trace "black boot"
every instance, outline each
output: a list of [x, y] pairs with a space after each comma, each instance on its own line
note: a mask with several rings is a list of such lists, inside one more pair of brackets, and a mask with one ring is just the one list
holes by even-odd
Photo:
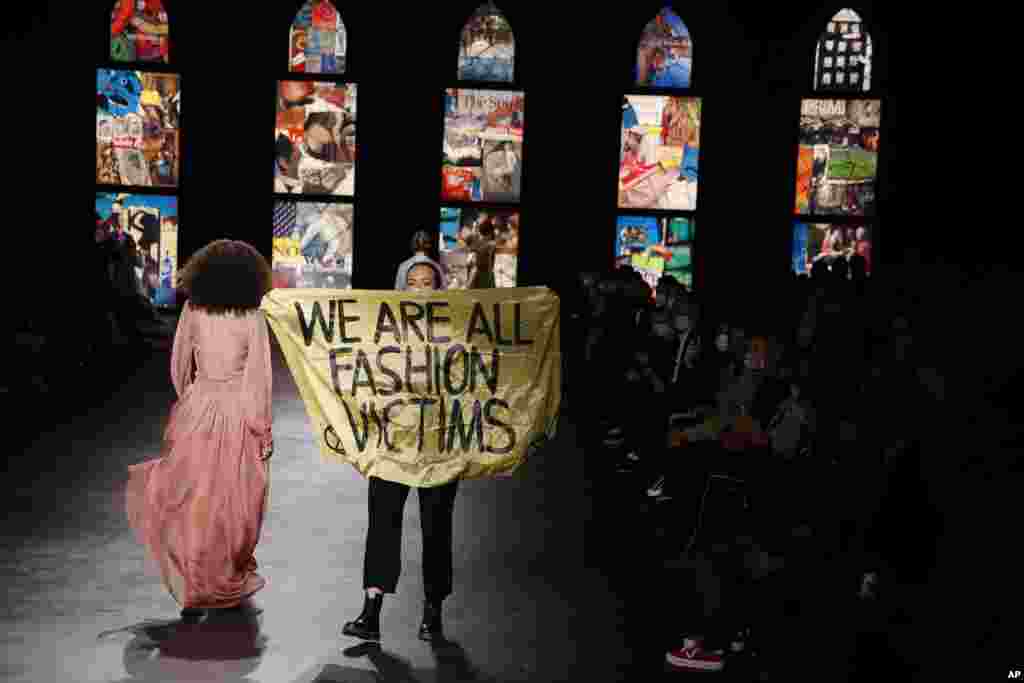
[[383, 594], [378, 594], [372, 598], [367, 594], [364, 600], [364, 606], [362, 612], [356, 620], [346, 623], [343, 628], [343, 634], [365, 640], [380, 641], [380, 615], [383, 599]]
[[182, 610], [180, 615], [183, 623], [188, 624], [197, 624], [204, 615], [204, 610], [193, 608], [186, 608]]
[[419, 631], [419, 639], [429, 642], [444, 642], [442, 626], [442, 603], [439, 601], [426, 601], [424, 608], [424, 612], [422, 621]]

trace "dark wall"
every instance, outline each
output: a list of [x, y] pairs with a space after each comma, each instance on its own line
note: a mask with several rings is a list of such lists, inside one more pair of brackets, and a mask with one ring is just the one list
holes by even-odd
[[[756, 311], [788, 267], [799, 98], [810, 93], [815, 40], [832, 14], [843, 6], [803, 2], [769, 4], [731, 2], [677, 4], [676, 9], [690, 28], [694, 43], [693, 93], [705, 97], [697, 244], [705, 288]], [[527, 91], [520, 282], [557, 286], [577, 271], [610, 265], [615, 216], [615, 192], [621, 95], [630, 88], [638, 36], [663, 3], [599, 4], [516, 2], [499, 3], [513, 25], [517, 42], [517, 81]], [[270, 253], [271, 174], [275, 79], [286, 76], [287, 34], [299, 0], [262, 5], [164, 0], [172, 21], [172, 61], [183, 77], [183, 176], [181, 214], [181, 257], [219, 236], [246, 240]], [[354, 279], [358, 288], [388, 288], [414, 228], [438, 224], [442, 87], [455, 84], [457, 36], [477, 1], [418, 6], [413, 13], [391, 3], [346, 3], [341, 12], [349, 33], [349, 77], [359, 84], [359, 150]], [[95, 67], [105, 62], [110, 3], [41, 3], [9, 20], [8, 63], [18, 64], [12, 119], [31, 119], [40, 135], [9, 138], [33, 178], [49, 178], [24, 190], [45, 206], [60, 205], [52, 220], [74, 235], [93, 201], [93, 118], [88, 110]], [[901, 144], [898, 104], [889, 97], [890, 14], [885, 3], [856, 4], [875, 40], [874, 85], [884, 99], [879, 201], [892, 214], [893, 160]], [[882, 224], [878, 232], [880, 262], [898, 260], [899, 243]]]

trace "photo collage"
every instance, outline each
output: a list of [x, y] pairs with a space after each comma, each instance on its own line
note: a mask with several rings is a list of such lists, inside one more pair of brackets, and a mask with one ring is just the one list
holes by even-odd
[[639, 43], [636, 70], [636, 85], [643, 87], [674, 88], [689, 88], [691, 83], [692, 59], [692, 45], [688, 29], [679, 16], [667, 7], [661, 10], [658, 15], [645, 26]]
[[801, 215], [872, 216], [875, 212], [875, 188], [880, 138], [880, 100], [827, 100], [810, 99], [802, 101], [797, 166], [795, 212]]
[[97, 240], [114, 239], [118, 245], [124, 246], [129, 257], [135, 259], [135, 278], [140, 293], [156, 306], [176, 306], [175, 276], [178, 270], [178, 206], [177, 197], [120, 193], [104, 193], [96, 192]]
[[458, 80], [509, 83], [513, 81], [515, 51], [514, 35], [508, 21], [493, 3], [488, 2], [477, 9], [471, 17], [462, 31], [459, 49], [458, 68]]
[[497, 90], [466, 90], [451, 88], [444, 90], [444, 131], [441, 143], [441, 201], [519, 203], [522, 192], [523, 93]]
[[180, 169], [180, 84], [178, 75], [150, 73], [131, 70], [97, 69], [96, 150], [96, 180], [97, 184], [174, 188], [178, 186]]
[[795, 274], [810, 274], [812, 266], [818, 261], [823, 260], [830, 265], [835, 260], [841, 258], [848, 261], [855, 254], [865, 257], [866, 275], [871, 275], [872, 229], [867, 226], [844, 226], [798, 221], [794, 223], [792, 246], [793, 270]]
[[655, 288], [660, 278], [666, 276], [674, 279], [692, 291], [694, 278], [693, 246], [695, 223], [694, 218], [680, 217], [618, 216], [615, 241], [615, 266], [620, 267], [630, 267], [639, 272], [650, 287]]
[[350, 204], [286, 200], [277, 200], [274, 205], [272, 263], [274, 288], [313, 288], [352, 289], [354, 207]]
[[446, 89], [444, 104], [444, 127], [442, 147], [442, 183], [441, 196], [443, 201], [519, 203], [521, 195], [523, 142], [524, 132], [524, 92], [465, 89]]
[[863, 22], [857, 13], [849, 9], [844, 9], [834, 16], [817, 43], [815, 62], [815, 90], [852, 91], [869, 91], [871, 86], [871, 73], [873, 50], [871, 38], [864, 30]]
[[346, 67], [347, 33], [340, 15], [335, 6], [328, 0], [308, 0], [300, 9], [290, 29], [289, 42], [289, 71], [293, 73], [324, 74], [344, 74]]
[[111, 16], [110, 39], [110, 59], [115, 62], [154, 62], [169, 63], [169, 19], [161, 0], [116, 0]]
[[280, 81], [278, 87], [275, 139], [274, 188], [275, 193], [315, 195], [353, 196], [355, 187], [356, 155], [356, 85], [306, 81]]
[[701, 98], [636, 95], [628, 95], [623, 98], [618, 189], [618, 207], [630, 209], [695, 210], [697, 205], [700, 138]]
[[449, 207], [441, 207], [440, 212], [439, 252], [449, 289], [475, 289], [517, 286], [518, 251], [520, 218], [519, 210], [507, 209], [502, 210]]

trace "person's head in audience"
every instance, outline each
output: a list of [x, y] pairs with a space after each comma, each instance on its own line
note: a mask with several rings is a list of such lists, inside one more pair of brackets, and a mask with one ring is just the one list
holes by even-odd
[[831, 270], [833, 282], [840, 283], [844, 282], [848, 279], [849, 271], [849, 267], [845, 258], [838, 258], [831, 264]]
[[854, 254], [849, 260], [849, 264], [851, 279], [856, 282], [862, 282], [866, 280], [867, 276], [867, 263], [865, 258], [859, 254]]
[[746, 349], [747, 341], [746, 331], [742, 328], [733, 326], [730, 333], [731, 338], [730, 343], [730, 348], [738, 355], [742, 354]]
[[680, 309], [673, 317], [672, 323], [675, 330], [680, 335], [684, 334], [692, 328], [693, 323], [689, 309], [686, 310]]
[[701, 334], [693, 334], [689, 340], [684, 350], [683, 361], [686, 367], [691, 369], [697, 366], [700, 361], [702, 349]]
[[891, 330], [891, 348], [893, 352], [894, 359], [898, 361], [905, 360], [908, 352], [913, 342], [912, 331], [909, 318], [903, 314], [898, 314], [892, 319]]
[[779, 379], [787, 382], [793, 379], [795, 375], [794, 369], [791, 363], [785, 362], [778, 365], [777, 375]]
[[729, 352], [731, 340], [730, 329], [728, 325], [722, 324], [716, 332], [715, 341], [715, 347], [718, 352], [723, 354]]
[[656, 295], [656, 307], [663, 308], [671, 305], [670, 302], [672, 298], [673, 283], [673, 279], [663, 274], [658, 281], [655, 293]]
[[829, 273], [828, 263], [823, 259], [817, 259], [811, 267], [810, 279], [816, 283], [820, 283], [825, 280]]

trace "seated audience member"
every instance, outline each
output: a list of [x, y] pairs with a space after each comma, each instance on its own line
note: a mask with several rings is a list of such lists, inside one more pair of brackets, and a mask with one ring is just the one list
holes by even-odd
[[[667, 384], [651, 366], [651, 353], [644, 340], [640, 340], [625, 374], [626, 383], [622, 408], [628, 422], [626, 433], [628, 446], [627, 460], [631, 462], [646, 460], [648, 464], [656, 461], [657, 457], [664, 448], [669, 412], [665, 398]], [[624, 462], [620, 469], [627, 469], [631, 466]]]
[[792, 369], [787, 367], [781, 370], [780, 377], [785, 383], [789, 394], [777, 405], [776, 411], [767, 426], [773, 452], [787, 461], [795, 459], [809, 446], [814, 427], [814, 417], [813, 408], [808, 400], [802, 394], [801, 382], [795, 377]]
[[825, 282], [830, 274], [829, 267], [829, 263], [823, 259], [819, 259], [814, 262], [811, 269], [810, 280], [817, 286]]
[[849, 277], [849, 265], [845, 257], [838, 257], [831, 264], [832, 281], [842, 283], [847, 281]]
[[861, 284], [866, 282], [868, 277], [867, 262], [865, 258], [858, 254], [854, 254], [849, 260], [850, 274], [851, 280], [855, 283]]
[[854, 253], [864, 259], [866, 275], [870, 275], [871, 271], [871, 243], [867, 238], [867, 230], [863, 226], [856, 229], [856, 237]]

